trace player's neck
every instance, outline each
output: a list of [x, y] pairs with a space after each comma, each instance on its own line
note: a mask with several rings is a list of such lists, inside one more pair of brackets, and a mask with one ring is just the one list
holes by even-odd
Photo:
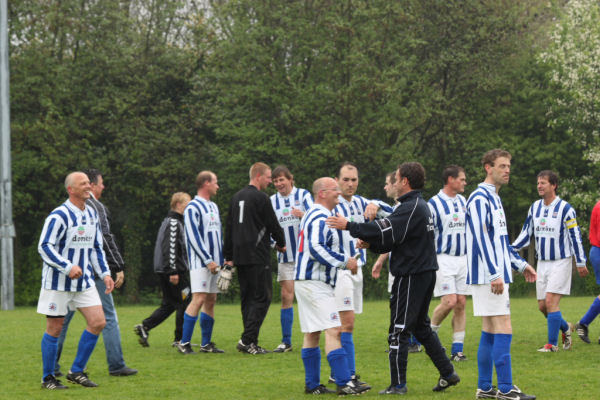
[[347, 202], [351, 202], [352, 201], [353, 195], [347, 196], [342, 194], [342, 198], [344, 198]]
[[543, 201], [545, 206], [549, 206], [556, 198], [557, 197], [556, 194], [551, 194], [553, 195], [544, 196]]
[[85, 208], [85, 200], [72, 197], [69, 197], [69, 201], [74, 205], [81, 210], [84, 210]]
[[197, 193], [198, 196], [208, 201], [210, 201], [210, 195], [207, 191], [201, 190], [200, 189]]
[[452, 198], [456, 197], [457, 193], [457, 192], [453, 190], [449, 187], [448, 186], [444, 186], [442, 190], [444, 194], [445, 194], [449, 197]]
[[502, 185], [495, 182], [493, 178], [490, 176], [488, 176], [484, 181], [484, 183], [494, 185], [496, 189], [496, 193], [498, 194], [500, 189]]

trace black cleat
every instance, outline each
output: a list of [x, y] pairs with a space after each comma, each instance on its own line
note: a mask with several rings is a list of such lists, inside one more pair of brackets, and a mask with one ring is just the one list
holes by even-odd
[[485, 391], [481, 389], [478, 388], [476, 392], [476, 399], [496, 399], [497, 397], [497, 393], [498, 391], [493, 387], [492, 386], [489, 390]]
[[177, 348], [179, 352], [185, 355], [194, 354], [196, 353], [193, 351], [189, 342], [185, 343], [178, 342], [180, 343], [177, 344]]
[[437, 384], [432, 390], [438, 392], [438, 391], [442, 391], [448, 388], [448, 387], [453, 386], [459, 383], [460, 379], [458, 375], [454, 372], [447, 378], [440, 377]]
[[41, 387], [46, 389], [53, 390], [57, 390], [68, 389], [68, 387], [62, 384], [63, 383], [59, 380], [53, 375], [48, 375], [42, 380]]
[[211, 342], [205, 345], [201, 346], [200, 347], [200, 352], [209, 353], [224, 353], [225, 351], [221, 349], [217, 348], [214, 342]]
[[98, 385], [89, 379], [86, 373], [84, 372], [72, 372], [70, 370], [66, 377], [67, 381], [71, 382], [69, 383], [79, 384], [85, 387], [97, 387]]
[[240, 339], [236, 347], [238, 351], [249, 354], [265, 354], [269, 353], [269, 351], [259, 346], [254, 343], [251, 343], [247, 345], [243, 344], [242, 340]]
[[54, 377], [58, 378], [63, 376], [63, 373], [59, 370], [55, 370], [54, 373]]
[[528, 395], [522, 392], [518, 387], [513, 385], [512, 389], [507, 393], [502, 393], [501, 391], [497, 391], [497, 397], [495, 398], [502, 400], [535, 400], [537, 396], [533, 395]]
[[352, 379], [345, 384], [346, 385], [341, 386], [337, 385], [337, 393], [339, 396], [348, 395], [359, 395], [366, 392], [370, 390], [372, 388], [369, 386], [357, 386], [353, 383]]
[[394, 385], [390, 385], [390, 386], [383, 390], [379, 392], [379, 395], [402, 395], [407, 393], [407, 388], [408, 387], [404, 386], [401, 388], [399, 388]]
[[274, 353], [283, 353], [292, 351], [292, 345], [287, 343], [283, 343], [283, 342], [277, 346], [278, 347], [273, 350]]
[[580, 323], [575, 324], [575, 329], [577, 333], [577, 334], [581, 340], [587, 343], [591, 343], [589, 338], [588, 335], [588, 328], [587, 326]]
[[466, 361], [467, 359], [467, 358], [462, 352], [458, 352], [451, 355], [450, 360], [456, 362]]
[[336, 393], [336, 391], [328, 389], [328, 388], [321, 384], [316, 387], [312, 389], [305, 388], [305, 394], [309, 394], [318, 395], [325, 394]]
[[139, 337], [138, 342], [144, 347], [149, 347], [148, 338], [148, 334], [146, 330], [142, 324], [139, 324], [134, 326], [134, 333], [136, 333]]

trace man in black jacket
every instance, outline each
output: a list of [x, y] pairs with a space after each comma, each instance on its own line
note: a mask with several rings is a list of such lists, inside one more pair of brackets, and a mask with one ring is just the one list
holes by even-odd
[[237, 345], [239, 351], [251, 354], [263, 354], [269, 352], [258, 345], [258, 339], [259, 331], [270, 306], [272, 295], [272, 278], [270, 264], [270, 237], [274, 239], [278, 251], [285, 252], [285, 240], [284, 233], [277, 219], [268, 196], [262, 190], [266, 189], [271, 182], [271, 170], [269, 166], [261, 162], [253, 164], [250, 170], [250, 184], [234, 195], [231, 201], [227, 218], [224, 251], [225, 265], [237, 266], [240, 287], [241, 305], [244, 331]]
[[138, 341], [143, 347], [148, 347], [148, 332], [166, 319], [175, 311], [176, 313], [174, 339], [174, 343], [181, 341], [185, 308], [189, 302], [189, 294], [190, 290], [187, 275], [188, 268], [184, 229], [184, 220], [183, 213], [191, 198], [189, 194], [182, 192], [177, 192], [172, 196], [170, 204], [171, 208], [161, 225], [158, 232], [154, 251], [154, 270], [159, 279], [159, 285], [163, 294], [161, 305], [150, 316], [134, 327], [134, 331], [139, 337]]
[[440, 373], [440, 377], [433, 391], [441, 391], [450, 386], [455, 385], [460, 381], [436, 334], [432, 332], [428, 315], [429, 306], [435, 285], [437, 265], [434, 237], [434, 228], [431, 213], [421, 193], [425, 180], [425, 171], [421, 164], [414, 162], [402, 163], [396, 172], [396, 189], [398, 205], [388, 217], [368, 223], [353, 223], [340, 216], [328, 218], [329, 227], [348, 230], [352, 236], [360, 239], [359, 246], [381, 254], [391, 251], [390, 268], [394, 280], [390, 302], [391, 315], [388, 341], [391, 385], [379, 394], [403, 394], [407, 392], [406, 383], [406, 375], [408, 348], [410, 332], [423, 344], [428, 355]]

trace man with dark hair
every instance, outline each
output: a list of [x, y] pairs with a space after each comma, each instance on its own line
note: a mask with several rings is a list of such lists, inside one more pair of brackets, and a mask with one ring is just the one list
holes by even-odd
[[442, 175], [444, 186], [439, 192], [429, 200], [428, 204], [432, 214], [435, 230], [435, 238], [438, 267], [434, 296], [441, 297], [441, 302], [434, 310], [431, 320], [431, 328], [437, 333], [443, 321], [452, 310], [453, 314], [452, 321], [453, 335], [451, 361], [463, 361], [467, 359], [463, 352], [466, 325], [465, 310], [466, 296], [471, 293], [466, 283], [467, 267], [465, 233], [465, 222], [466, 200], [462, 195], [466, 182], [466, 176], [463, 168], [455, 165], [451, 165], [444, 168]]
[[268, 195], [263, 192], [271, 182], [271, 170], [268, 165], [259, 162], [252, 165], [250, 169], [250, 180], [249, 185], [237, 192], [231, 199], [226, 225], [224, 252], [225, 264], [231, 267], [236, 266], [238, 271], [238, 279], [240, 286], [241, 306], [244, 331], [237, 345], [237, 349], [241, 352], [252, 354], [264, 354], [269, 352], [258, 345], [259, 330], [268, 311], [272, 296], [272, 280], [270, 264], [270, 238], [274, 239], [276, 249], [280, 252], [286, 252], [286, 245], [284, 233], [277, 220]]
[[557, 196], [558, 177], [553, 171], [545, 170], [539, 173], [537, 177], [537, 189], [541, 199], [533, 203], [529, 209], [528, 214], [520, 234], [514, 242], [513, 247], [517, 251], [529, 246], [531, 236], [535, 238], [538, 278], [536, 282], [536, 292], [539, 309], [547, 319], [547, 343], [537, 351], [544, 352], [558, 352], [558, 333], [562, 331], [563, 350], [570, 350], [572, 345], [572, 334], [573, 326], [564, 319], [559, 308], [559, 303], [562, 296], [570, 294], [572, 271], [572, 259], [575, 258], [579, 274], [583, 277], [587, 276], [586, 260], [581, 237], [581, 233], [577, 223], [575, 210], [571, 205]]
[[134, 331], [139, 337], [138, 342], [145, 347], [149, 347], [148, 336], [149, 331], [159, 325], [174, 312], [176, 312], [175, 322], [174, 345], [178, 345], [181, 339], [183, 330], [184, 312], [189, 300], [189, 293], [188, 266], [185, 239], [183, 212], [191, 199], [188, 193], [178, 192], [171, 197], [170, 210], [160, 226], [155, 244], [154, 255], [154, 270], [159, 279], [159, 283], [162, 293], [162, 303], [150, 316], [134, 327]]
[[293, 349], [291, 340], [294, 315], [293, 301], [294, 297], [294, 267], [296, 252], [298, 245], [297, 241], [299, 232], [300, 221], [304, 214], [313, 205], [313, 198], [308, 190], [295, 187], [293, 176], [287, 167], [280, 165], [275, 168], [272, 173], [273, 184], [278, 192], [271, 196], [271, 203], [279, 223], [284, 231], [286, 244], [286, 252], [278, 253], [278, 270], [277, 279], [281, 287], [281, 303], [280, 320], [282, 332], [282, 342], [273, 351], [277, 353], [289, 352]]
[[[91, 185], [90, 195], [85, 205], [96, 211], [103, 238], [103, 247], [110, 270], [116, 277], [114, 284], [115, 288], [120, 288], [124, 281], [124, 262], [118, 249], [114, 236], [111, 231], [110, 226], [111, 215], [107, 207], [99, 201], [105, 188], [102, 173], [96, 169], [88, 169], [83, 171], [87, 176]], [[127, 376], [137, 374], [137, 370], [126, 366], [123, 356], [119, 324], [113, 298], [111, 293], [105, 293], [104, 280], [95, 275], [95, 282], [101, 301], [106, 320], [106, 325], [102, 333], [105, 348], [109, 374], [113, 376]], [[59, 361], [67, 330], [74, 313], [72, 310], [66, 316], [59, 339], [55, 371], [57, 376], [61, 376]]]
[[408, 345], [410, 331], [423, 344], [428, 355], [440, 373], [440, 377], [433, 391], [442, 391], [456, 384], [460, 381], [437, 336], [431, 329], [427, 313], [435, 284], [437, 266], [432, 219], [430, 211], [421, 193], [425, 180], [425, 171], [421, 164], [414, 162], [400, 164], [396, 174], [396, 192], [399, 204], [391, 214], [385, 218], [366, 223], [350, 222], [341, 216], [327, 218], [329, 227], [348, 230], [352, 236], [360, 239], [358, 244], [362, 248], [368, 248], [377, 253], [391, 252], [390, 265], [394, 280], [390, 302], [391, 315], [388, 340], [391, 385], [379, 394], [403, 394], [407, 393], [406, 380]]
[[[468, 266], [467, 283], [471, 285], [474, 315], [482, 317], [482, 332], [477, 356], [479, 377], [476, 398], [481, 399], [487, 398], [532, 400], [536, 397], [525, 394], [517, 386], [513, 385], [510, 350], [512, 338], [512, 328], [510, 316], [509, 285], [512, 280], [511, 267], [524, 274], [525, 278], [529, 283], [535, 281], [537, 276], [535, 270], [522, 259], [511, 245], [508, 236], [506, 218], [498, 192], [502, 186], [508, 183], [510, 174], [511, 154], [501, 149], [493, 149], [484, 154], [482, 162], [486, 175], [485, 181], [470, 195], [467, 203], [466, 222], [467, 260]], [[498, 390], [492, 386], [492, 380], [494, 365], [496, 369]]]

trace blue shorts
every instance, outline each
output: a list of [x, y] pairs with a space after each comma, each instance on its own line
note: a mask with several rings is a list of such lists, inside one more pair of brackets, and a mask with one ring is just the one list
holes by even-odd
[[597, 284], [600, 285], [600, 248], [592, 245], [589, 254], [589, 258], [595, 273], [596, 281]]

